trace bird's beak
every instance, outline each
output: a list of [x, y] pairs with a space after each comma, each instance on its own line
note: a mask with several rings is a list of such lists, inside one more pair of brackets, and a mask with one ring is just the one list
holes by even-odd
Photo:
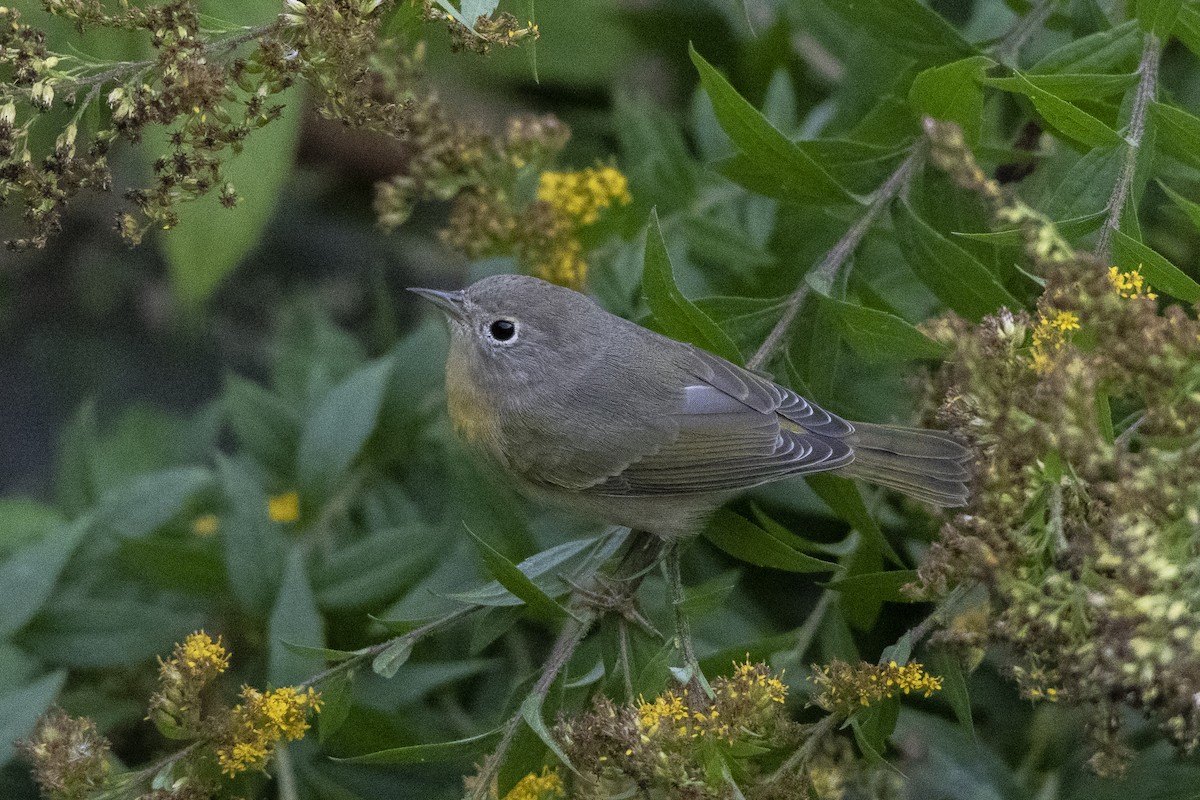
[[408, 288], [409, 291], [421, 296], [439, 307], [453, 319], [461, 321], [464, 319], [464, 295], [462, 291], [447, 291], [424, 288]]

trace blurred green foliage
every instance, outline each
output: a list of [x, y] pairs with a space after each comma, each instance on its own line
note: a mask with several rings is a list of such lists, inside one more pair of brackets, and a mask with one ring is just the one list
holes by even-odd
[[[294, 88], [284, 118], [230, 164], [247, 203], [229, 211], [210, 197], [182, 209], [179, 229], [155, 238], [162, 259], [150, 265], [187, 304], [215, 297], [206, 312], [180, 314], [178, 330], [194, 337], [238, 299], [267, 321], [253, 380], [234, 373], [186, 414], [148, 405], [98, 411], [84, 403], [58, 433], [52, 487], [0, 503], [0, 795], [28, 799], [38, 795], [11, 746], [53, 704], [96, 721], [121, 767], [136, 771], [169, 750], [144, 718], [156, 675], [155, 659], [198, 627], [222, 636], [234, 659], [225, 687], [294, 685], [369, 647], [373, 665], [321, 684], [327, 702], [316, 729], [264, 775], [242, 776], [229, 790], [245, 797], [330, 798], [454, 797], [515, 712], [525, 719], [498, 773], [501, 797], [525, 775], [557, 762], [550, 731], [557, 715], [586, 709], [594, 692], [652, 696], [667, 687], [676, 656], [670, 644], [608, 613], [577, 649], [544, 705], [526, 701], [574, 591], [626, 544], [625, 534], [527, 505], [454, 439], [443, 411], [443, 323], [396, 295], [409, 276], [361, 268], [365, 246], [375, 264], [428, 260], [437, 213], [418, 214], [396, 244], [374, 244], [365, 189], [294, 166], [295, 148], [315, 134]], [[1200, 4], [1197, 0], [952, 2], [825, 0], [631, 3], [549, 0], [510, 12], [539, 23], [535, 84], [528, 47], [476, 57], [445, 52], [444, 33], [430, 29], [430, 72], [448, 94], [474, 92], [460, 113], [524, 103], [563, 116], [576, 133], [565, 157], [581, 166], [616, 155], [634, 200], [588, 234], [589, 290], [609, 309], [738, 361], [750, 361], [801, 288], [798, 318], [763, 369], [833, 411], [855, 419], [909, 422], [926, 374], [947, 351], [921, 324], [947, 309], [974, 323], [1002, 308], [1031, 310], [1041, 290], [1017, 224], [996, 229], [983, 201], [921, 161], [923, 115], [956, 122], [979, 160], [1078, 248], [1104, 248], [1121, 270], [1139, 269], [1167, 303], [1200, 301]], [[705, 672], [720, 675], [748, 656], [784, 671], [792, 717], [812, 722], [810, 664], [913, 655], [906, 632], [933, 611], [903, 594], [939, 526], [927, 511], [834, 478], [767, 486], [723, 510], [684, 556], [688, 611]], [[998, 651], [965, 671], [947, 650], [921, 646], [920, 657], [948, 686], [929, 700], [886, 701], [848, 730], [867, 763], [885, 756], [906, 776], [908, 797], [1170, 798], [1194, 796], [1200, 764], [1172, 753], [1152, 726], [1130, 719], [1136, 759], [1120, 781], [1091, 776], [1078, 710], [1020, 700]], [[340, 238], [316, 247], [358, 299], [352, 326], [335, 324], [327, 297], [271, 259], [271, 248], [332, 213]], [[6, 255], [3, 304], [11, 319], [47, 259]], [[663, 577], [651, 569], [637, 599], [658, 632], [674, 626]], [[51, 40], [102, 59], [137, 46], [118, 36], [81, 38], [52, 23]], [[277, 3], [203, 3], [206, 15], [235, 25], [270, 20]], [[515, 266], [501, 258], [444, 270], [446, 285]], [[122, 269], [107, 232], [92, 231], [102, 278]], [[289, 298], [257, 293], [256, 269], [299, 289]], [[130, 147], [118, 176], [138, 175], [146, 152]], [[296, 515], [272, 513], [272, 501], [295, 493]], [[1162, 43], [1146, 89], [1148, 36]], [[454, 618], [419, 638], [405, 635], [448, 614]], [[17, 0], [27, 19], [45, 18], [33, 0]], [[621, 640], [627, 633], [629, 672], [621, 674]]]

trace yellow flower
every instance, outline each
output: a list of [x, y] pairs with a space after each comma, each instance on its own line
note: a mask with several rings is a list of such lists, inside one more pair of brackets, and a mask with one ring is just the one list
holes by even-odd
[[1108, 279], [1120, 296], [1128, 299], [1144, 297], [1151, 300], [1157, 299], [1157, 294], [1151, 291], [1151, 288], [1140, 273], [1141, 265], [1140, 263], [1138, 268], [1132, 271], [1122, 272], [1115, 266], [1110, 267], [1108, 273]]
[[200, 516], [195, 519], [192, 524], [192, 532], [198, 536], [207, 537], [216, 534], [220, 526], [220, 519], [216, 514], [208, 513]]
[[632, 201], [626, 176], [614, 167], [606, 166], [597, 168], [589, 168], [575, 172], [561, 172], [547, 171], [540, 174], [537, 199], [547, 203], [579, 224], [590, 225], [597, 221], [602, 211], [615, 203], [625, 205]]
[[201, 630], [188, 636], [181, 648], [177, 649], [175, 658], [194, 674], [220, 674], [229, 667], [229, 654], [222, 644], [220, 636], [215, 642], [205, 631]]
[[299, 520], [300, 515], [299, 496], [295, 490], [270, 497], [268, 501], [268, 511], [269, 517], [272, 521], [282, 523], [293, 523]]
[[1080, 329], [1080, 321], [1078, 315], [1073, 312], [1060, 310], [1048, 315], [1045, 311], [1039, 315], [1039, 320], [1032, 333], [1031, 357], [1033, 370], [1042, 373], [1048, 371], [1052, 365], [1051, 354], [1062, 349], [1067, 340], [1067, 333]]
[[927, 697], [943, 687], [943, 678], [926, 673], [922, 664], [915, 662], [901, 666], [895, 660], [886, 665], [877, 665], [864, 662], [854, 665], [836, 660], [824, 667], [816, 669], [810, 679], [820, 690], [814, 697], [814, 703], [827, 711], [848, 716], [860, 707], [866, 707], [900, 693], [920, 692]]
[[321, 696], [311, 688], [301, 691], [293, 687], [282, 687], [265, 693], [244, 685], [240, 694], [244, 702], [233, 708], [224, 742], [217, 749], [218, 761], [223, 772], [231, 776], [252, 769], [264, 768], [279, 741], [301, 739], [310, 727], [307, 720], [308, 712], [319, 713], [321, 706]]
[[545, 766], [540, 775], [531, 772], [525, 776], [505, 795], [504, 800], [559, 800], [566, 797], [563, 782], [557, 770], [552, 770]]

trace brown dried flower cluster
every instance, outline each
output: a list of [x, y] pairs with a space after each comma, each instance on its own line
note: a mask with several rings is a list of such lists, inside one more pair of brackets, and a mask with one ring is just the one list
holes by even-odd
[[[1102, 774], [1120, 773], [1127, 759], [1117, 734], [1121, 704], [1144, 710], [1184, 752], [1200, 746], [1200, 633], [1194, 623], [1200, 610], [1200, 576], [1194, 536], [1200, 524], [1200, 325], [1176, 304], [1160, 309], [1138, 273], [1117, 271], [1085, 254], [1043, 266], [1048, 280], [1035, 317], [1004, 312], [975, 326], [954, 318], [931, 326], [933, 336], [955, 347], [955, 355], [935, 386], [939, 418], [972, 441], [980, 453], [971, 505], [944, 529], [919, 571], [925, 587], [938, 595], [954, 583], [976, 580], [989, 590], [983, 627], [993, 642], [1007, 644], [1016, 657], [1011, 669], [1026, 698], [1080, 703], [1090, 709], [1098, 752], [1093, 764]], [[975, 631], [950, 629], [940, 637], [975, 649], [980, 643]]]
[[[154, 183], [125, 194], [135, 208], [118, 215], [117, 229], [130, 243], [137, 243], [151, 226], [170, 228], [178, 222], [178, 204], [216, 191], [226, 207], [238, 205], [237, 189], [223, 176], [223, 165], [243, 148], [247, 137], [282, 116], [281, 93], [300, 79], [315, 88], [316, 107], [326, 116], [399, 137], [435, 137], [414, 143], [414, 151], [459, 155], [470, 135], [444, 137], [445, 126], [428, 104], [413, 101], [413, 88], [419, 79], [420, 45], [409, 52], [378, 36], [381, 19], [398, 0], [285, 0], [282, 13], [266, 24], [216, 35], [203, 31], [196, 0], [175, 0], [143, 7], [123, 2], [110, 10], [101, 0], [42, 0], [46, 12], [74, 22], [80, 30], [108, 29], [144, 33], [153, 54], [144, 60], [99, 64], [70, 53], [50, 52], [44, 32], [22, 20], [18, 11], [0, 5], [0, 66], [9, 72], [0, 86], [0, 203], [12, 198], [22, 205], [26, 234], [8, 241], [10, 249], [41, 247], [61, 228], [63, 211], [70, 199], [85, 189], [107, 190], [112, 182], [106, 153], [117, 138], [137, 143], [150, 126], [168, 130], [168, 152], [153, 162]], [[479, 18], [473, 32], [464, 27], [466, 40], [507, 46], [537, 35], [536, 26], [521, 28], [506, 15]], [[43, 112], [61, 106], [78, 109], [49, 152], [40, 153], [30, 133]], [[102, 110], [98, 126], [87, 110]]]

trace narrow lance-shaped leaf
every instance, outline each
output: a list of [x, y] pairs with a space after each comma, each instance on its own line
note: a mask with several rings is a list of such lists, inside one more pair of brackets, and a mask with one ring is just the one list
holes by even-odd
[[971, 254], [943, 236], [926, 223], [905, 202], [894, 205], [893, 221], [902, 251], [915, 274], [946, 306], [974, 322], [1004, 306], [1016, 311], [1021, 305], [997, 280], [991, 272]]
[[296, 469], [303, 492], [311, 492], [322, 498], [349, 468], [374, 430], [394, 363], [393, 359], [385, 357], [358, 369], [342, 382], [329, 390], [305, 423], [298, 450]]
[[968, 58], [932, 67], [918, 74], [914, 80], [909, 92], [909, 102], [916, 113], [936, 119], [953, 121], [961, 127], [968, 143], [977, 144], [981, 133], [984, 96], [980, 81], [985, 69], [996, 63], [985, 56], [973, 56]]
[[884, 535], [876, 520], [868, 510], [857, 485], [851, 480], [827, 473], [819, 473], [805, 476], [806, 481], [813, 490], [839, 518], [846, 522], [883, 555], [898, 566], [903, 563]]
[[940, 359], [945, 356], [946, 348], [928, 337], [909, 323], [892, 314], [835, 299], [822, 293], [817, 293], [821, 303], [833, 309], [836, 313], [839, 329], [847, 342], [866, 359], [885, 360]]
[[915, 59], [923, 66], [950, 61], [975, 54], [975, 48], [945, 19], [935, 11], [917, 0], [823, 0], [824, 4], [848, 23], [850, 30], [862, 30], [870, 36], [873, 44], [895, 50]]
[[290, 641], [318, 647], [324, 644], [323, 624], [309, 579], [303, 547], [293, 546], [287, 557], [282, 582], [269, 618], [268, 629], [270, 638], [269, 661], [269, 677], [275, 686], [297, 684], [321, 669], [323, 658], [299, 653], [287, 647], [285, 642]]
[[710, 352], [738, 364], [743, 362], [736, 346], [718, 325], [681, 293], [675, 282], [672, 265], [661, 230], [656, 212], [652, 211], [646, 232], [643, 289], [647, 303], [656, 320], [662, 325], [665, 333], [673, 338], [692, 343]]
[[1166, 39], [1174, 28], [1179, 12], [1184, 4], [1183, 0], [1137, 0], [1136, 13], [1140, 27], [1143, 32], [1152, 34], [1162, 40]]
[[1164, 257], [1146, 245], [1118, 230], [1114, 232], [1112, 243], [1115, 262], [1123, 270], [1138, 270], [1155, 290], [1161, 291], [1188, 302], [1200, 302], [1200, 284], [1177, 267]]
[[1068, 138], [1093, 148], [1119, 145], [1124, 141], [1119, 134], [1100, 120], [1072, 103], [1040, 87], [1020, 72], [1015, 72], [1011, 90], [1028, 97], [1040, 115], [1052, 126]]
[[818, 559], [794, 549], [769, 532], [728, 509], [719, 509], [705, 528], [704, 535], [709, 542], [734, 557], [755, 565], [799, 573], [831, 571], [837, 568], [835, 564]]
[[412, 764], [461, 760], [466, 760], [483, 753], [500, 737], [502, 731], [498, 728], [482, 734], [452, 741], [394, 748], [347, 758], [332, 758], [331, 760], [345, 763], [379, 765]]
[[1154, 101], [1151, 105], [1151, 115], [1158, 133], [1158, 143], [1163, 151], [1192, 167], [1200, 169], [1200, 118], [1172, 105]]
[[1182, 211], [1191, 223], [1198, 233], [1200, 231], [1200, 204], [1187, 198], [1175, 191], [1165, 184], [1158, 180], [1160, 186], [1170, 199], [1175, 206]]
[[57, 528], [46, 535], [37, 543], [19, 550], [0, 565], [0, 583], [6, 596], [4, 610], [0, 617], [0, 638], [6, 638], [22, 628], [36, 614], [53, 592], [59, 577], [71, 556], [92, 526], [91, 518], [81, 517], [75, 521]]
[[805, 198], [812, 202], [831, 203], [856, 203], [852, 194], [831, 177], [822, 167], [769, 122], [766, 118], [738, 93], [728, 81], [691, 46], [689, 52], [700, 76], [701, 84], [711, 100], [718, 122], [737, 147], [759, 168], [777, 173], [779, 182], [795, 187], [796, 199]]
[[506, 589], [540, 614], [551, 617], [565, 616], [569, 614], [567, 610], [547, 594], [511, 561], [468, 528], [466, 528], [468, 534], [476, 544], [490, 574]]

